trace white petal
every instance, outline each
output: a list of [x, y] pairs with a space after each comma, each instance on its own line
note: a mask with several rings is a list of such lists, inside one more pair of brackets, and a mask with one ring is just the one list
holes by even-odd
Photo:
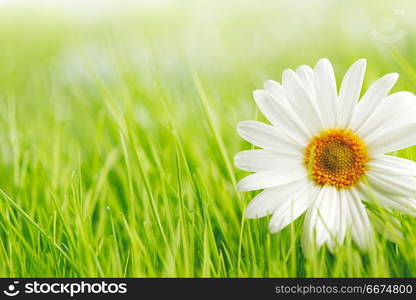
[[385, 208], [390, 209], [394, 209], [401, 212], [411, 215], [416, 216], [416, 198], [411, 198], [405, 197], [394, 194], [388, 194], [378, 189], [373, 186], [360, 183], [358, 186], [362, 198], [371, 203], [375, 203]]
[[406, 148], [411, 146], [416, 145], [416, 123], [408, 124], [401, 127], [397, 128], [391, 130], [389, 129], [384, 132], [380, 133], [378, 137], [366, 144], [370, 152], [374, 155], [382, 154], [387, 153]]
[[274, 127], [260, 122], [254, 121], [242, 121], [237, 125], [237, 130], [240, 136], [247, 141], [261, 148], [273, 150], [278, 150], [286, 152], [293, 152], [300, 151], [301, 147], [294, 144], [280, 133], [278, 129]]
[[364, 139], [367, 143], [371, 143], [375, 139], [379, 137], [385, 133], [407, 125], [412, 123], [416, 124], [416, 96], [408, 92], [397, 92], [383, 99], [376, 109], [364, 123], [356, 133]]
[[360, 59], [353, 64], [348, 70], [343, 79], [340, 89], [339, 95], [338, 118], [338, 128], [348, 128], [355, 108], [357, 103], [360, 96], [363, 81], [366, 67], [366, 59]]
[[336, 124], [337, 110], [337, 103], [338, 99], [337, 94], [336, 82], [334, 73], [333, 68], [329, 60], [324, 58], [324, 59], [319, 60], [315, 67], [314, 74], [314, 84], [316, 93], [316, 97], [319, 102], [319, 106], [322, 112], [321, 116], [323, 116], [324, 128], [334, 128]]
[[302, 65], [296, 69], [296, 73], [298, 76], [302, 85], [305, 89], [308, 94], [315, 98], [314, 79], [313, 69], [306, 65]]
[[298, 180], [308, 177], [307, 176], [306, 168], [302, 167], [295, 167], [292, 169], [286, 169], [282, 170], [278, 169], [271, 170], [258, 172], [247, 176], [239, 181], [236, 188], [240, 191], [249, 191], [268, 188], [282, 185]]
[[332, 248], [339, 229], [339, 209], [340, 201], [337, 189], [329, 186], [323, 186], [321, 189], [314, 202], [308, 211], [305, 218], [304, 227], [303, 245], [305, 245], [307, 253], [311, 247], [311, 244], [315, 244], [318, 248], [326, 242], [330, 249]]
[[337, 236], [337, 240], [338, 244], [342, 244], [345, 238], [347, 232], [351, 226], [351, 217], [349, 213], [349, 208], [348, 201], [351, 201], [349, 192], [345, 189], [341, 189], [338, 191], [339, 195], [339, 214], [338, 227], [339, 227]]
[[351, 225], [352, 237], [355, 242], [360, 248], [364, 250], [368, 249], [371, 244], [373, 240], [373, 233], [371, 224], [365, 207], [361, 201], [359, 193], [353, 188], [348, 190], [350, 194], [350, 201], [348, 201], [349, 209], [349, 213], [351, 217]]
[[271, 219], [269, 225], [269, 230], [272, 234], [279, 231], [295, 220], [306, 211], [314, 199], [317, 192], [319, 192], [319, 188], [310, 181], [306, 181], [306, 183], [304, 187], [293, 191], [293, 192], [284, 202], [277, 206]]
[[358, 130], [374, 111], [391, 89], [399, 77], [397, 73], [392, 73], [386, 75], [382, 77], [372, 84], [358, 104], [354, 112], [351, 123], [351, 127], [355, 130]]
[[302, 158], [302, 154], [299, 152], [285, 153], [268, 150], [255, 149], [257, 150], [248, 150], [240, 152], [235, 156], [234, 161], [236, 166], [240, 169], [251, 172], [255, 172], [281, 168], [282, 169], [289, 169], [294, 167], [292, 166], [299, 166], [299, 167], [303, 165]]
[[416, 178], [409, 176], [401, 176], [392, 174], [392, 175], [376, 172], [370, 169], [367, 173], [367, 178], [369, 183], [373, 188], [390, 195], [397, 195], [407, 197], [416, 197]]
[[257, 90], [252, 93], [256, 102], [256, 103], [259, 108], [269, 121], [290, 139], [302, 146], [306, 146], [309, 140], [310, 136], [309, 132], [302, 122], [293, 111], [285, 99], [275, 99], [269, 92], [261, 90]]
[[299, 78], [293, 70], [288, 69], [284, 71], [282, 76], [283, 84], [289, 103], [293, 108], [296, 113], [309, 130], [309, 136], [313, 136], [318, 134], [324, 127], [321, 121], [319, 113], [320, 111], [318, 105], [315, 100], [313, 95], [307, 93], [306, 89], [302, 85]]
[[307, 185], [307, 179], [302, 179], [285, 184], [277, 187], [266, 189], [262, 192], [256, 195], [253, 199], [248, 205], [246, 209], [246, 217], [251, 219], [256, 218], [260, 218], [268, 215], [274, 212], [278, 206], [288, 200], [296, 191], [304, 189]]
[[416, 162], [410, 160], [388, 155], [379, 155], [372, 158], [367, 164], [370, 170], [387, 175], [401, 175], [416, 176]]
[[287, 101], [285, 93], [283, 86], [279, 83], [273, 80], [267, 80], [264, 84], [264, 90], [268, 92], [278, 101], [282, 101], [286, 102]]

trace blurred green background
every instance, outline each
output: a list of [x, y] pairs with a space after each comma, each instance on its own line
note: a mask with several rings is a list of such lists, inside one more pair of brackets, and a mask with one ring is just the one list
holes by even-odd
[[[314, 65], [319, 58], [326, 57], [333, 62], [338, 83], [349, 66], [358, 58], [368, 58], [364, 90], [377, 78], [389, 72], [399, 72], [401, 76], [395, 89], [415, 92], [416, 74], [415, 67], [415, 3], [410, 1], [200, 1], [16, 1], [0, 1], [0, 187], [2, 191], [0, 209], [0, 276], [60, 276], [172, 277], [353, 276], [416, 276], [415, 219], [398, 215], [406, 239], [394, 244], [380, 235], [376, 249], [371, 253], [360, 253], [350, 241], [334, 256], [323, 249], [315, 258], [305, 259], [300, 246], [301, 219], [278, 234], [270, 235], [267, 230], [267, 220], [244, 220], [244, 208], [255, 193], [237, 193], [235, 182], [247, 174], [233, 167], [233, 154], [250, 147], [236, 135], [237, 122], [248, 119], [262, 119], [252, 99], [252, 90], [261, 88], [266, 79], [280, 80], [282, 70], [303, 64]], [[416, 159], [416, 150], [408, 149], [395, 154], [412, 159]]]

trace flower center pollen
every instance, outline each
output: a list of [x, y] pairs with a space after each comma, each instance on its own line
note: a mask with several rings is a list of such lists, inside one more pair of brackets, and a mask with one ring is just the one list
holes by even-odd
[[367, 150], [363, 141], [349, 130], [335, 129], [329, 129], [321, 132], [319, 136], [314, 137], [305, 149], [304, 158], [304, 162], [312, 179], [319, 185], [330, 185], [339, 188], [348, 188], [358, 181], [365, 171], [365, 166], [368, 160]]

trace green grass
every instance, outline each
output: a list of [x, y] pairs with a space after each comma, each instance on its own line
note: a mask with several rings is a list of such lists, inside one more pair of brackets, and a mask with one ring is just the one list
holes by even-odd
[[[387, 234], [395, 235], [388, 214], [376, 206], [368, 208], [386, 226], [386, 235], [377, 234], [375, 248], [367, 253], [360, 252], [349, 238], [333, 255], [324, 248], [308, 259], [303, 255], [300, 243], [303, 216], [278, 234], [268, 234], [267, 219], [249, 220], [244, 218], [244, 208], [256, 193], [237, 193], [236, 182], [247, 174], [234, 168], [233, 157], [237, 152], [252, 147], [238, 136], [235, 129], [237, 122], [248, 119], [262, 119], [250, 94], [269, 78], [279, 79], [283, 69], [306, 63], [312, 65], [321, 57], [328, 57], [334, 63], [338, 81], [351, 63], [363, 56], [369, 60], [365, 88], [378, 77], [397, 70], [402, 76], [394, 90], [415, 90], [416, 75], [415, 42], [409, 25], [406, 39], [389, 45], [371, 38], [371, 25], [352, 33], [336, 14], [317, 12], [322, 23], [305, 26], [296, 6], [284, 1], [253, 6], [242, 2], [237, 8], [220, 3], [197, 5], [188, 1], [160, 7], [143, 7], [102, 19], [79, 19], [71, 14], [36, 8], [11, 8], [0, 12], [0, 237], [0, 276], [56, 277], [287, 277], [416, 276], [416, 218], [395, 213], [404, 236], [395, 243], [386, 240]], [[362, 8], [376, 18], [382, 18], [390, 10], [371, 6]], [[411, 148], [392, 154], [416, 160], [416, 149]], [[337, 12], [342, 3], [333, 1], [319, 10]], [[353, 19], [345, 9], [343, 17]]]

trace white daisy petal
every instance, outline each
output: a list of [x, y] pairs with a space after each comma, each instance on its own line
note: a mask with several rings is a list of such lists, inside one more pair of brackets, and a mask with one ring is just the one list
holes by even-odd
[[368, 249], [371, 244], [373, 240], [373, 233], [372, 228], [365, 206], [362, 204], [359, 193], [353, 188], [348, 190], [350, 195], [348, 203], [349, 209], [349, 213], [351, 217], [352, 221], [351, 226], [352, 237], [356, 244], [363, 250]]
[[235, 156], [234, 161], [236, 166], [240, 169], [251, 172], [255, 172], [281, 168], [284, 169], [292, 168], [293, 166], [297, 166], [302, 167], [302, 154], [299, 152], [289, 152], [285, 153], [267, 150], [255, 149], [257, 150], [248, 150], [240, 152]]
[[277, 206], [270, 221], [269, 226], [269, 230], [272, 234], [279, 231], [295, 220], [305, 212], [311, 204], [314, 199], [318, 191], [319, 193], [319, 188], [315, 186], [309, 181], [305, 181], [306, 183], [304, 187], [296, 190], [286, 198], [284, 202]]
[[237, 185], [237, 189], [240, 191], [250, 191], [262, 189], [269, 188], [282, 185], [298, 180], [302, 179], [307, 177], [307, 173], [305, 168], [301, 167], [295, 167], [291, 169], [277, 169], [258, 172], [247, 176], [240, 180]]
[[416, 176], [416, 162], [410, 160], [392, 156], [388, 155], [379, 155], [372, 158], [367, 164], [370, 170], [387, 175], [403, 175]]
[[392, 73], [384, 76], [372, 84], [359, 103], [358, 103], [351, 121], [351, 126], [354, 130], [358, 130], [374, 111], [379, 104], [380, 104], [382, 100], [388, 93], [394, 85], [398, 78], [398, 73]]
[[278, 101], [282, 101], [286, 102], [287, 101], [285, 93], [283, 86], [279, 83], [273, 80], [267, 80], [264, 84], [264, 90], [268, 92]]
[[342, 81], [339, 94], [338, 117], [337, 128], [348, 128], [356, 105], [360, 96], [362, 86], [366, 67], [366, 59], [360, 59], [353, 64], [348, 70]]
[[346, 189], [341, 189], [338, 191], [339, 195], [339, 211], [338, 216], [339, 214], [338, 226], [337, 243], [342, 244], [345, 238], [347, 232], [351, 226], [351, 221], [352, 223], [351, 217], [349, 213], [349, 210], [348, 201], [352, 201], [350, 199], [350, 195]]
[[337, 99], [338, 101], [336, 83], [334, 72], [331, 64], [328, 59], [323, 59], [319, 60], [315, 67], [314, 72], [314, 84], [316, 93], [316, 97], [320, 103], [321, 115], [324, 119], [323, 120], [325, 128], [331, 128], [335, 127], [336, 123], [337, 109]]
[[318, 134], [323, 127], [322, 123], [320, 119], [318, 106], [313, 96], [309, 94], [303, 86], [295, 72], [289, 69], [284, 71], [282, 76], [283, 84], [289, 102], [293, 109], [302, 121], [306, 125], [309, 130], [309, 137], [313, 136]]
[[296, 191], [305, 189], [308, 183], [306, 179], [303, 179], [295, 181], [280, 186], [267, 189], [257, 195], [248, 205], [246, 209], [246, 217], [251, 219], [256, 218], [260, 218], [268, 215], [273, 213], [276, 209], [279, 206], [286, 201], [288, 201], [288, 198], [292, 196]]
[[416, 215], [416, 198], [410, 198], [392, 194], [388, 194], [370, 185], [364, 185], [363, 183], [359, 183], [358, 187], [362, 198], [363, 199], [369, 202], [375, 203], [380, 205], [388, 209], [394, 209], [401, 212], [411, 215]]
[[367, 144], [368, 149], [374, 155], [387, 153], [406, 148], [411, 146], [416, 145], [416, 123], [412, 123], [393, 129], [388, 129], [384, 132], [381, 132], [377, 137]]
[[308, 141], [310, 134], [307, 129], [292, 110], [285, 99], [276, 99], [268, 92], [261, 90], [256, 90], [253, 94], [255, 100], [257, 105], [262, 112], [266, 117], [273, 125], [281, 130], [286, 133], [288, 139], [290, 139], [302, 146], [305, 146]]
[[301, 148], [293, 143], [281, 134], [278, 129], [270, 125], [255, 121], [243, 121], [238, 124], [237, 129], [238, 132], [242, 138], [258, 147], [266, 149], [293, 152], [300, 151]]
[[372, 169], [367, 172], [367, 177], [369, 184], [378, 190], [384, 193], [389, 194], [393, 194], [406, 197], [416, 197], [416, 178], [409, 176], [402, 176], [385, 174], [373, 171]]
[[326, 243], [330, 249], [332, 248], [339, 229], [339, 208], [340, 202], [339, 195], [335, 187], [323, 186], [320, 191], [311, 207], [308, 211], [305, 218], [304, 229], [305, 234], [303, 238], [305, 244], [315, 243], [319, 247]]
[[302, 65], [296, 69], [296, 73], [298, 76], [303, 87], [304, 87], [308, 94], [309, 94], [314, 98], [316, 97], [314, 87], [314, 75], [313, 70], [310, 66]]
[[416, 96], [408, 92], [397, 92], [383, 99], [374, 112], [364, 124], [355, 132], [360, 136], [368, 143], [370, 143], [375, 139], [379, 137], [386, 132], [411, 124], [416, 124]]

